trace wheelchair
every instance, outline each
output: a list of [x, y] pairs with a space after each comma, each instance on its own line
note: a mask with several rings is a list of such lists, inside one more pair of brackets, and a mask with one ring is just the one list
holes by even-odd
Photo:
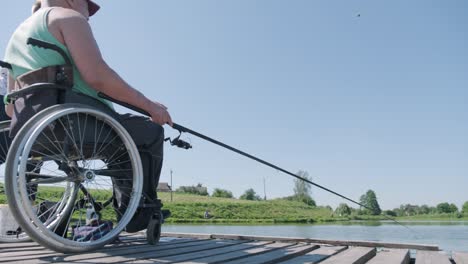
[[[93, 106], [67, 102], [67, 95], [72, 93], [72, 65], [70, 59], [58, 46], [34, 39], [29, 39], [27, 44], [60, 52], [67, 64], [56, 66], [56, 81], [48, 83], [35, 83], [9, 94], [9, 100], [17, 102], [33, 94], [45, 91], [59, 97], [59, 102], [46, 107], [29, 118], [14, 135], [13, 142], [6, 144], [8, 149], [0, 150], [7, 153], [4, 165], [4, 175], [0, 176], [0, 192], [4, 190], [11, 213], [19, 226], [6, 227], [7, 232], [0, 234], [0, 241], [12, 242], [32, 239], [47, 248], [64, 253], [76, 253], [87, 252], [98, 249], [117, 240], [121, 232], [129, 231], [127, 225], [139, 210], [149, 210], [151, 213], [146, 232], [148, 244], [156, 244], [159, 240], [165, 211], [161, 210], [162, 204], [159, 199], [149, 199], [143, 190], [144, 181], [142, 164], [139, 150], [128, 132], [113, 115]], [[11, 130], [9, 121], [0, 123], [0, 141]], [[1, 66], [9, 66], [3, 61]]]

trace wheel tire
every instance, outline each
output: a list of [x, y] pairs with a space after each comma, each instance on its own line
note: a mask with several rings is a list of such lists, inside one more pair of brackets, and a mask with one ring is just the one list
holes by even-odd
[[156, 216], [154, 217], [149, 221], [146, 233], [147, 237], [147, 241], [149, 245], [154, 245], [158, 244], [160, 239], [161, 233], [162, 219], [162, 215], [158, 216], [160, 217]]
[[[93, 108], [78, 104], [66, 104], [53, 106], [42, 111], [29, 120], [16, 135], [7, 157], [5, 182], [9, 205], [16, 219], [30, 237], [40, 244], [55, 251], [66, 253], [81, 253], [97, 249], [115, 240], [134, 215], [141, 197], [143, 178], [143, 172], [138, 150], [129, 134], [114, 118]], [[97, 234], [91, 234], [91, 239], [77, 236], [79, 228], [85, 226], [83, 217], [89, 204], [96, 206], [104, 204], [112, 205], [105, 218], [106, 222], [96, 222]], [[38, 214], [34, 200], [30, 199], [31, 194], [28, 190], [32, 184], [38, 186], [33, 195], [41, 201], [43, 193], [51, 192], [59, 194], [51, 199], [55, 203], [43, 219]], [[115, 205], [115, 183], [125, 181], [130, 195], [120, 194], [125, 204]], [[49, 163], [42, 165], [40, 173], [26, 170], [26, 163], [37, 162], [36, 158]], [[92, 136], [87, 129], [93, 129], [95, 142], [92, 146], [85, 139], [88, 134]], [[109, 194], [113, 202], [107, 204], [100, 195], [109, 200]], [[61, 226], [65, 227], [62, 233], [56, 234]], [[64, 132], [55, 134], [59, 126]], [[26, 181], [26, 175], [34, 180]], [[90, 122], [96, 126], [91, 125], [85, 126]], [[100, 138], [102, 130], [104, 138]], [[124, 167], [120, 170], [114, 169]], [[54, 189], [50, 189], [51, 184]], [[82, 203], [87, 203], [85, 207]]]
[[[8, 206], [1, 204], [4, 202], [0, 202], [0, 217], [1, 221], [0, 225], [0, 242], [9, 243], [23, 242], [31, 240], [24, 231], [22, 231], [13, 216]], [[10, 121], [2, 121], [0, 124], [0, 153], [5, 160], [11, 143], [9, 136]], [[5, 166], [0, 167], [0, 201], [3, 201], [7, 202], [8, 198], [5, 192]], [[8, 232], [21, 232], [18, 234], [11, 234]]]

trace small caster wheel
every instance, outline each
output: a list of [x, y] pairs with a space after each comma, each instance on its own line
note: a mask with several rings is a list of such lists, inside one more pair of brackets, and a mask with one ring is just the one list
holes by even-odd
[[152, 245], [156, 245], [159, 241], [160, 240], [161, 232], [162, 215], [158, 215], [160, 216], [153, 216], [151, 220], [149, 221], [146, 233], [147, 237], [147, 240], [148, 244]]

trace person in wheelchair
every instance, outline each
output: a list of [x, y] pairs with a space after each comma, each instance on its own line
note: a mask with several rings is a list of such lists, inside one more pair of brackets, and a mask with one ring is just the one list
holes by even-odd
[[[36, 0], [36, 12], [19, 26], [11, 37], [3, 60], [10, 65], [8, 88], [10, 94], [32, 87], [36, 89], [17, 98], [6, 106], [6, 113], [11, 117], [10, 136], [15, 138], [10, 149], [15, 149], [17, 156], [29, 157], [27, 161], [8, 154], [6, 173], [15, 174], [25, 168], [35, 167], [24, 172], [26, 181], [17, 180], [11, 183], [10, 195], [23, 200], [17, 204], [20, 208], [13, 212], [28, 233], [35, 240], [55, 250], [66, 252], [81, 252], [99, 247], [113, 239], [102, 239], [109, 231], [98, 230], [90, 235], [84, 231], [92, 221], [87, 220], [87, 226], [80, 219], [83, 212], [96, 216], [109, 214], [104, 207], [112, 203], [115, 214], [105, 223], [96, 218], [95, 225], [106, 230], [118, 224], [121, 219], [128, 219], [124, 231], [133, 232], [151, 228], [148, 224], [155, 213], [160, 215], [162, 205], [157, 198], [156, 189], [159, 179], [163, 160], [164, 124], [174, 125], [166, 106], [148, 98], [128, 84], [104, 61], [87, 20], [101, 8], [95, 2], [88, 0]], [[100, 97], [99, 92], [119, 101], [138, 108], [148, 113], [150, 118], [129, 114], [118, 114], [114, 109], [112, 103]], [[138, 168], [131, 146], [136, 146], [143, 171], [142, 196], [135, 198], [131, 196], [135, 190]], [[63, 189], [61, 198], [56, 198], [50, 206], [45, 206], [39, 192], [50, 186]], [[64, 54], [30, 43], [31, 38], [48, 43], [60, 48]], [[22, 205], [33, 206], [42, 214], [37, 218], [25, 209], [21, 209]], [[112, 186], [112, 198], [98, 201], [102, 191], [107, 191]], [[130, 218], [125, 212], [136, 200], [139, 206]], [[29, 200], [21, 197], [21, 184], [27, 185]], [[30, 186], [35, 186], [37, 194], [32, 200]], [[70, 87], [71, 91], [64, 92], [56, 87]], [[39, 221], [39, 225], [28, 227], [30, 221]], [[35, 142], [29, 144], [28, 138], [35, 138]], [[126, 139], [127, 132], [133, 140]], [[50, 236], [43, 239], [44, 232]], [[89, 213], [90, 209], [98, 213]], [[36, 129], [36, 124], [43, 124]], [[28, 162], [22, 167], [22, 162]]]

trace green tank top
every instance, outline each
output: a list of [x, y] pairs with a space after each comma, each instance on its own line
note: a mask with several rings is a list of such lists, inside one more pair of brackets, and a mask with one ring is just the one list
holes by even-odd
[[10, 71], [14, 79], [23, 74], [30, 71], [49, 66], [66, 64], [63, 57], [55, 51], [31, 46], [26, 44], [28, 38], [30, 37], [49, 42], [58, 46], [67, 54], [72, 61], [73, 65], [74, 81], [73, 90], [97, 99], [101, 101], [110, 107], [113, 108], [110, 102], [97, 96], [97, 92], [84, 81], [79, 72], [71, 56], [67, 47], [61, 43], [49, 32], [47, 24], [47, 19], [49, 12], [54, 8], [41, 8], [18, 27], [11, 37], [7, 46], [4, 60], [12, 65], [12, 71]]

